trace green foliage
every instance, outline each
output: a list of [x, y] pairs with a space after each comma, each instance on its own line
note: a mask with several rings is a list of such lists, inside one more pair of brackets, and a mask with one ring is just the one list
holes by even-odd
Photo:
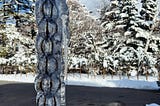
[[3, 24], [0, 24], [0, 29], [5, 29], [5, 26], [7, 25]]
[[0, 33], [0, 46], [1, 44], [4, 48], [5, 47], [8, 40], [8, 39], [5, 33], [1, 32], [3, 33]]
[[7, 57], [9, 54], [9, 48], [0, 46], [0, 57]]

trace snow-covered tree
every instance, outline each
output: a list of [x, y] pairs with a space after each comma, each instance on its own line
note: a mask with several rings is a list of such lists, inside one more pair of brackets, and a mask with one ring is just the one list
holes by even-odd
[[[5, 6], [5, 11], [1, 11], [6, 13], [4, 14], [0, 14], [2, 15], [0, 18], [1, 23], [0, 24], [0, 51], [1, 49], [0, 56], [0, 65], [8, 66], [9, 65], [10, 67], [15, 66], [26, 68], [26, 67], [30, 67], [30, 72], [32, 68], [33, 69], [34, 69], [36, 61], [35, 52], [34, 42], [34, 38], [36, 34], [35, 20], [33, 12], [31, 12], [30, 8], [31, 2], [23, 0], [24, 1], [19, 1], [15, 0], [7, 1], [3, 0], [5, 1], [3, 5], [2, 6], [2, 10]], [[15, 11], [17, 10], [17, 7], [19, 11]], [[19, 7], [16, 6], [19, 5]]]
[[101, 12], [101, 19], [102, 25], [104, 28], [104, 32], [108, 33], [106, 32], [110, 31], [108, 32], [113, 32], [114, 31], [115, 33], [115, 28], [117, 25], [117, 21], [119, 21], [121, 19], [120, 14], [120, 2], [117, 0], [111, 0], [111, 2], [109, 8], [104, 8], [106, 9], [103, 8]]
[[95, 18], [91, 16], [85, 7], [81, 5], [80, 4], [78, 1], [74, 0], [68, 0], [68, 2], [70, 13], [70, 28], [71, 36], [69, 49], [70, 53], [70, 57], [74, 57], [74, 56], [78, 58], [83, 58], [85, 57], [87, 59], [95, 57], [95, 54], [97, 50], [96, 45], [96, 41], [97, 43], [98, 39], [101, 39], [101, 28], [99, 24]]
[[[103, 62], [104, 66], [108, 66], [113, 71], [115, 71], [116, 67], [121, 67], [125, 68], [129, 63], [130, 68], [134, 68], [134, 70], [138, 70], [138, 68], [140, 64], [140, 62], [147, 61], [143, 59], [146, 57], [148, 61], [149, 60], [155, 60], [155, 57], [151, 54], [159, 51], [158, 46], [159, 38], [154, 36], [151, 33], [151, 27], [150, 30], [149, 30], [144, 27], [145, 23], [148, 23], [152, 21], [153, 23], [151, 24], [152, 28], [155, 23], [154, 18], [153, 19], [153, 20], [146, 21], [146, 19], [141, 17], [143, 17], [144, 17], [144, 13], [143, 16], [142, 15], [142, 10], [139, 14], [140, 9], [139, 11], [136, 5], [138, 1], [136, 0], [111, 0], [110, 4], [110, 8], [108, 8], [105, 12], [103, 9], [102, 13], [103, 13], [101, 20], [102, 18], [102, 25], [104, 29], [103, 34], [103, 39], [99, 44], [99, 46], [104, 50], [102, 51], [106, 51], [104, 57], [104, 61], [108, 61], [107, 63]], [[149, 62], [147, 67], [154, 67], [156, 61], [150, 63]], [[156, 12], [157, 11], [152, 11], [153, 17], [157, 17], [156, 16]], [[142, 9], [143, 11], [144, 4], [143, 2], [142, 5]], [[117, 65], [111, 65], [115, 63], [116, 61]], [[149, 49], [152, 53], [150, 53], [148, 53]], [[145, 52], [146, 48], [147, 48], [147, 52]], [[155, 10], [156, 6], [155, 5], [154, 10]], [[146, 47], [146, 45], [150, 46]], [[110, 64], [110, 65], [106, 65], [106, 64]]]
[[32, 1], [26, 0], [13, 0], [7, 1], [9, 0], [3, 0], [3, 1], [0, 8], [1, 8], [0, 11], [1, 9], [1, 14], [0, 21], [4, 22], [9, 21], [13, 21], [11, 22], [16, 24], [16, 26], [19, 26], [19, 23], [21, 23], [21, 20], [24, 20], [20, 18], [24, 18], [22, 17], [25, 13], [25, 15], [33, 15], [34, 11], [33, 10], [34, 3]]
[[[34, 56], [35, 55], [34, 46], [34, 39], [33, 41], [30, 37], [24, 36], [22, 36], [21, 33], [17, 32], [17, 29], [13, 26], [15, 25], [7, 25], [5, 30], [3, 31], [6, 31], [6, 35], [5, 35], [7, 39], [5, 41], [5, 46], [1, 46], [7, 49], [8, 51], [10, 55], [6, 55], [5, 57], [1, 56], [6, 59], [6, 63], [4, 64], [10, 65], [8, 64], [17, 65], [34, 64], [35, 64], [36, 60]], [[6, 48], [10, 48], [8, 49]]]
[[107, 9], [106, 7], [102, 9], [101, 14], [101, 19], [103, 30], [102, 39], [98, 44], [102, 50], [101, 51], [105, 53], [108, 52], [110, 54], [112, 53], [115, 45], [117, 45], [121, 44], [121, 41], [118, 40], [121, 39], [122, 35], [122, 34], [124, 31], [120, 28], [117, 27], [118, 23], [117, 22], [121, 20], [120, 13], [120, 5], [121, 7], [120, 1], [116, 0], [111, 0], [109, 7]]
[[156, 22], [158, 14], [157, 7], [157, 0], [143, 0], [141, 1], [142, 3], [142, 11], [141, 9], [140, 14], [142, 19], [140, 23], [140, 27], [146, 31], [147, 33], [148, 31], [148, 35], [149, 35], [146, 40], [145, 52], [150, 51], [150, 52], [154, 52], [153, 48], [154, 49], [151, 45], [150, 47], [150, 43], [152, 42], [150, 42], [152, 38], [153, 34], [153, 32], [156, 26]]
[[157, 0], [143, 0], [141, 1], [142, 5], [142, 10], [141, 8], [140, 14], [142, 18], [144, 21], [142, 24], [142, 27], [147, 30], [153, 30], [151, 29], [153, 24], [154, 24], [155, 19], [155, 15], [157, 15]]

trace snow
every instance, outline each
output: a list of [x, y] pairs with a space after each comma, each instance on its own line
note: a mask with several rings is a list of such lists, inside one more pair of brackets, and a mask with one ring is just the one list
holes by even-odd
[[150, 103], [152, 104], [146, 104], [146, 106], [160, 106], [160, 105], [159, 105], [155, 103]]
[[[156, 90], [160, 89], [157, 84], [156, 81], [157, 81], [156, 77], [149, 77], [149, 79], [150, 80], [146, 81], [145, 77], [140, 77], [138, 81], [136, 78], [136, 77], [131, 76], [129, 80], [128, 78], [123, 76], [120, 80], [118, 76], [114, 76], [112, 80], [112, 77], [108, 75], [103, 78], [102, 76], [98, 75], [94, 76], [94, 75], [88, 77], [88, 75], [86, 74], [81, 74], [75, 73], [73, 74], [68, 74], [66, 82], [67, 85], [77, 85], [84, 86], [101, 87], [110, 87], [127, 88], [141, 89], [152, 90]], [[33, 83], [36, 75], [35, 75], [32, 73], [28, 73], [27, 75], [23, 74], [9, 74], [11, 75], [0, 74], [0, 80], [5, 81], [13, 81], [20, 82]]]
[[0, 56], [0, 64], [6, 64], [6, 63], [8, 60], [4, 58], [1, 58]]
[[122, 13], [120, 14], [122, 18], [128, 17], [128, 14], [124, 13]]
[[108, 11], [110, 12], [105, 12], [105, 15], [110, 15], [116, 11]]
[[8, 39], [11, 41], [15, 39], [19, 39], [19, 40], [24, 42], [22, 43], [29, 43], [29, 42], [33, 44], [34, 41], [26, 37], [22, 36], [21, 35], [18, 31], [17, 33], [17, 30], [13, 24], [9, 24], [11, 25], [7, 25], [5, 31]]
[[[68, 74], [68, 76], [66, 82], [67, 85], [78, 85], [85, 86], [104, 87], [116, 87], [125, 88], [144, 89], [155, 90], [160, 89], [156, 83], [157, 79], [156, 77], [149, 77], [149, 79], [147, 82], [144, 76], [141, 76], [138, 81], [136, 78], [137, 72], [138, 71], [132, 70], [131, 71], [131, 76], [129, 80], [126, 76], [124, 77], [123, 75], [121, 79], [119, 79], [119, 76], [115, 76], [114, 75], [113, 80], [111, 76], [105, 76], [105, 78], [102, 78], [104, 77], [98, 75], [94, 76], [94, 75], [88, 77], [88, 75], [82, 74], [83, 75], [77, 74]], [[23, 74], [19, 74], [5, 75], [0, 74], [0, 80], [9, 81], [25, 82], [29, 83], [33, 83], [36, 75], [30, 73], [26, 75]], [[106, 4], [102, 4], [102, 1], [106, 1], [107, 2], [109, 0], [79, 0], [81, 4], [84, 4], [90, 12], [91, 10], [92, 12], [91, 14], [98, 18], [100, 15], [97, 10], [101, 8]], [[11, 26], [11, 28], [9, 27], [6, 28], [6, 32], [9, 39], [12, 40], [16, 38], [21, 40], [24, 42], [34, 42], [29, 40], [31, 39], [27, 39], [23, 37], [20, 37], [20, 33], [13, 33], [11, 32], [16, 32], [16, 29], [15, 28]], [[25, 51], [21, 51], [22, 53], [19, 53], [9, 60], [14, 60], [16, 57], [16, 60], [20, 63], [27, 60], [27, 56], [26, 58], [24, 54], [22, 54]], [[138, 32], [136, 36], [137, 38], [142, 37], [148, 39], [149, 35], [149, 33], [140, 29], [136, 28], [133, 29], [136, 29]], [[83, 62], [87, 63], [87, 61], [84, 57], [83, 59], [71, 58], [75, 66], [76, 63], [77, 68], [78, 68], [77, 64], [80, 63], [82, 64]], [[118, 60], [113, 61], [112, 58], [113, 57], [109, 56], [105, 58], [113, 62], [114, 66], [114, 67], [118, 64]], [[114, 23], [110, 23], [105, 25], [109, 31], [113, 27]], [[108, 67], [108, 61], [106, 60], [105, 59], [103, 63], [104, 67]], [[6, 63], [8, 60], [1, 58], [0, 59], [0, 63]], [[146, 104], [146, 106], [159, 106], [158, 104], [152, 103], [150, 104]], [[153, 23], [148, 21], [147, 21], [143, 23], [148, 26]], [[154, 63], [156, 61], [148, 56], [147, 57], [149, 58], [150, 62]], [[122, 28], [126, 25], [120, 25], [115, 27], [118, 29]], [[136, 5], [140, 8], [142, 8], [142, 4], [140, 3]], [[156, 45], [152, 44], [149, 45], [155, 48], [156, 49], [157, 48]], [[157, 70], [153, 67], [151, 71], [157, 72]], [[128, 15], [124, 13], [125, 14], [120, 14], [123, 16], [121, 17], [126, 17]], [[130, 35], [131, 32], [126, 32], [125, 35]], [[98, 54], [97, 56], [96, 54], [96, 59], [99, 60]], [[34, 58], [34, 63], [37, 61]], [[130, 57], [125, 57], [127, 61], [127, 59]], [[110, 14], [110, 12], [106, 13], [106, 14]], [[35, 58], [35, 57], [33, 54], [32, 57]], [[123, 52], [126, 51], [125, 49]], [[142, 0], [137, 0], [140, 1]], [[159, 4], [160, 6], [160, 3], [158, 3]], [[6, 22], [9, 23], [11, 22]], [[139, 56], [140, 58], [140, 53]], [[123, 56], [125, 55], [120, 55]]]
[[83, 57], [77, 58], [79, 57], [71, 57], [70, 59], [71, 65], [69, 67], [70, 69], [76, 67], [74, 68], [79, 68], [79, 65], [82, 66], [82, 64], [87, 64], [87, 59]]
[[[127, 88], [141, 89], [152, 90], [156, 90], [160, 89], [157, 84], [156, 82], [156, 78], [155, 77], [151, 77], [148, 79], [150, 79], [149, 81], [145, 81], [143, 77], [140, 78], [140, 80], [136, 80], [135, 77], [131, 77], [131, 79], [130, 80], [126, 78], [125, 77], [120, 80], [119, 80], [118, 76], [115, 76], [113, 79], [109, 76], [105, 77], [107, 78], [102, 78], [102, 76], [98, 76], [94, 77], [95, 76], [89, 76], [85, 74], [79, 75], [81, 74], [68, 74], [67, 80], [65, 81], [67, 85], [79, 85], [84, 86], [101, 87], [110, 87]], [[26, 75], [24, 74], [16, 74], [8, 75], [0, 74], [1, 81], [12, 81], [21, 82], [34, 83], [35, 75], [32, 73], [30, 73]], [[160, 105], [159, 105], [155, 103], [150, 103], [152, 104], [146, 104], [146, 106], [160, 106]]]
[[139, 29], [137, 28], [138, 33], [136, 34], [136, 38], [142, 37], [143, 38], [148, 39], [150, 35], [148, 34], [150, 33], [141, 29]]
[[118, 1], [114, 0], [116, 1], [111, 1], [112, 4], [118, 5]]
[[159, 88], [156, 82], [156, 78], [153, 77], [149, 78], [149, 81], [147, 81], [146, 82], [145, 77], [140, 77], [140, 80], [137, 80], [136, 77], [131, 77], [130, 80], [126, 77], [122, 77], [121, 81], [118, 76], [114, 76], [112, 80], [111, 76], [106, 76], [104, 79], [103, 77], [98, 75], [96, 76], [89, 76], [88, 78], [88, 75], [82, 74], [83, 75], [77, 74], [69, 74], [67, 79], [66, 82], [67, 85], [77, 85], [86, 86], [103, 87], [114, 87], [123, 88], [127, 88], [142, 89], [155, 90], [159, 89]]
[[29, 83], [33, 83], [35, 78], [35, 75], [31, 73], [27, 74], [0, 74], [0, 80], [3, 81], [9, 81], [22, 82]]
[[132, 75], [130, 76], [136, 76], [137, 75], [137, 71], [135, 70], [131, 70], [130, 74]]

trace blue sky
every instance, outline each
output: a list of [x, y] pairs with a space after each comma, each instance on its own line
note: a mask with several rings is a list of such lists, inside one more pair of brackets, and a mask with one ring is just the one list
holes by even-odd
[[[97, 17], [99, 16], [99, 12], [98, 14], [97, 9], [99, 9], [105, 5], [103, 4], [109, 3], [109, 0], [78, 0], [80, 3], [86, 6], [88, 10], [94, 12], [91, 14]], [[160, 0], [158, 0], [158, 4], [159, 10], [160, 12]], [[141, 5], [137, 5], [140, 7], [141, 7]], [[139, 2], [142, 0], [138, 0]]]

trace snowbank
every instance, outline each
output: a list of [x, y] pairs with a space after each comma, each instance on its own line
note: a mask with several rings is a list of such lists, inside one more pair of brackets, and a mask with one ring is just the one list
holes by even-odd
[[34, 82], [35, 76], [34, 74], [28, 73], [30, 74], [25, 75], [27, 74], [0, 74], [0, 80], [3, 81], [12, 81], [19, 82], [32, 83]]
[[159, 105], [155, 103], [150, 103], [152, 104], [146, 104], [146, 106], [160, 106], [160, 105]]
[[131, 77], [130, 80], [125, 77], [123, 77], [120, 81], [118, 76], [115, 76], [113, 79], [109, 76], [108, 76], [103, 79], [103, 77], [102, 76], [98, 76], [94, 77], [95, 76], [89, 76], [89, 77], [88, 79], [88, 75], [86, 75], [82, 74], [81, 76], [78, 74], [69, 74], [66, 82], [67, 85], [76, 85], [87, 86], [104, 87], [110, 87], [127, 88], [141, 89], [152, 90], [158, 90], [159, 88], [156, 81], [156, 78], [153, 77], [149, 78], [149, 81], [147, 81], [146, 82], [145, 77], [141, 77], [140, 80], [137, 80], [135, 77]]
[[[66, 82], [67, 85], [75, 85], [86, 86], [103, 87], [110, 87], [127, 88], [141, 89], [152, 90], [158, 90], [159, 88], [156, 82], [156, 78], [152, 77], [149, 78], [149, 81], [147, 81], [146, 82], [145, 77], [140, 77], [140, 80], [138, 80], [134, 77], [131, 77], [130, 80], [125, 77], [123, 77], [120, 81], [118, 76], [114, 76], [113, 80], [110, 76], [108, 76], [103, 79], [103, 77], [102, 76], [98, 76], [94, 77], [95, 76], [89, 76], [85, 74], [79, 75], [81, 74], [68, 74], [68, 76]], [[26, 74], [6, 75], [0, 75], [0, 80], [5, 81], [14, 81], [19, 82], [34, 83], [35, 75], [30, 73], [31, 74], [24, 75]]]

